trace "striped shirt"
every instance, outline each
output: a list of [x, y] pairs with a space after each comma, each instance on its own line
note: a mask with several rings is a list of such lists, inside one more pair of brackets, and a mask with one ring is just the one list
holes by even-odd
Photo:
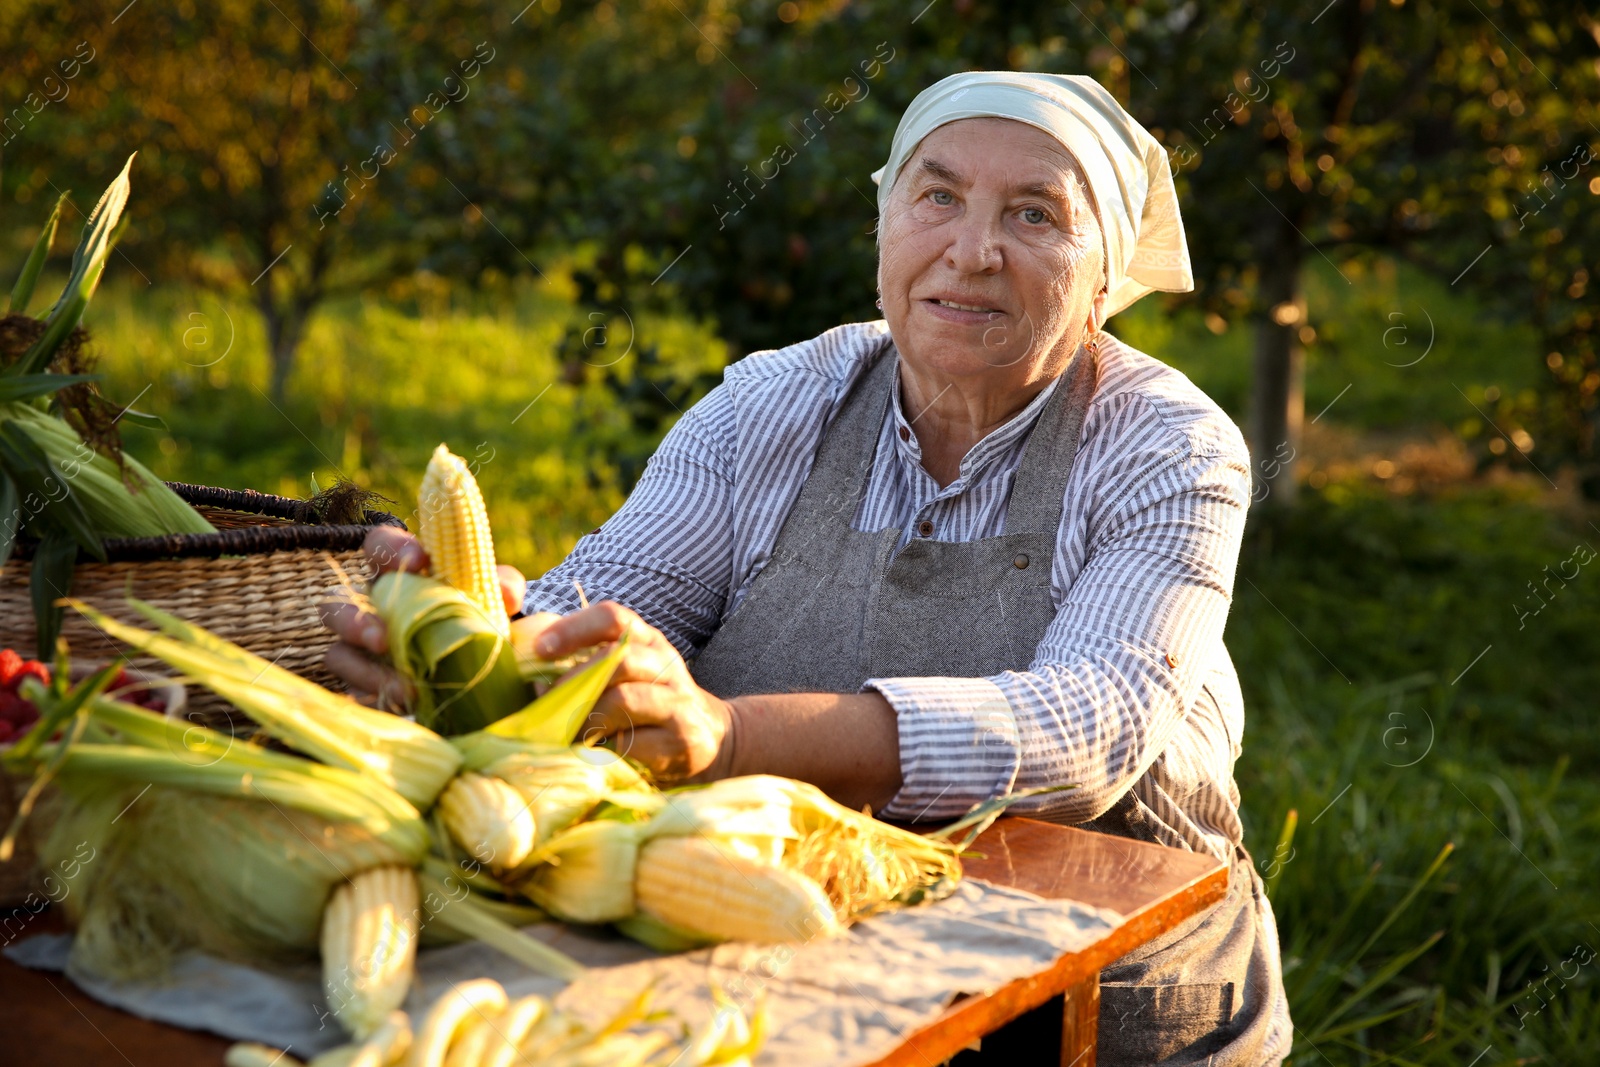
[[[1249, 453], [1235, 424], [1181, 373], [1103, 334], [1100, 382], [1087, 414], [1067, 488], [1051, 574], [1057, 612], [1027, 669], [983, 678], [873, 678], [863, 685], [885, 696], [897, 713], [903, 785], [883, 813], [887, 818], [949, 818], [990, 796], [1069, 781], [1081, 788], [1019, 804], [1017, 810], [1069, 824], [1097, 817], [1131, 787], [1170, 831], [1165, 842], [1230, 860], [1242, 833], [1232, 769], [1240, 750], [1244, 714], [1237, 678], [1222, 640], [1250, 489]], [[702, 647], [761, 572], [808, 474], [825, 427], [865, 368], [864, 359], [888, 327], [883, 321], [843, 326], [786, 349], [752, 354], [727, 369], [723, 381], [669, 431], [624, 507], [599, 530], [581, 539], [565, 561], [529, 586], [525, 611], [576, 610], [575, 578], [592, 599], [614, 599], [637, 612], [689, 658]], [[965, 541], [1002, 534], [1012, 482], [1029, 433], [1056, 383], [965, 455], [957, 479], [942, 489], [922, 467], [916, 428], [893, 395], [853, 528], [866, 531], [931, 523], [934, 539]]]
[[[983, 678], [873, 678], [861, 687], [882, 693], [896, 711], [903, 784], [882, 815], [907, 820], [955, 817], [991, 796], [1039, 786], [1078, 782], [1080, 788], [1017, 804], [1016, 810], [1071, 825], [1095, 818], [1131, 789], [1157, 816], [1162, 841], [1232, 862], [1243, 835], [1232, 768], [1240, 752], [1244, 721], [1241, 688], [1222, 640], [1251, 489], [1249, 452], [1236, 425], [1183, 374], [1103, 333], [1099, 375], [1065, 491], [1051, 574], [1056, 612], [1027, 669]], [[528, 587], [524, 610], [566, 613], [578, 607], [574, 578], [595, 599], [610, 598], [633, 609], [689, 657], [702, 648], [762, 572], [811, 468], [824, 432], [888, 327], [880, 321], [838, 327], [804, 343], [746, 357], [668, 433], [627, 502], [601, 529], [581, 539], [565, 561]], [[1004, 534], [1007, 505], [1023, 447], [1058, 379], [1015, 417], [971, 447], [954, 482], [941, 489], [922, 467], [914, 417], [907, 419], [895, 388], [852, 528], [864, 532], [899, 526], [904, 541], [925, 520], [938, 540], [964, 541]], [[1278, 968], [1275, 924], [1262, 898], [1272, 969], [1272, 1022], [1261, 1063], [1279, 1063], [1290, 1050], [1292, 1026]]]

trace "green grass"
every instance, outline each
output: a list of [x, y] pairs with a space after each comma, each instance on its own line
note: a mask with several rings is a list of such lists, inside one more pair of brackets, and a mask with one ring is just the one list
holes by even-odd
[[[600, 346], [598, 333], [569, 369], [555, 355], [569, 326], [582, 333], [592, 327], [557, 282], [509, 285], [496, 294], [455, 294], [425, 280], [397, 288], [385, 298], [352, 298], [332, 303], [312, 321], [283, 405], [267, 397], [268, 363], [258, 315], [244, 301], [188, 290], [109, 287], [97, 295], [90, 320], [110, 396], [165, 418], [168, 433], [133, 427], [125, 433], [129, 448], [165, 478], [304, 497], [342, 475], [391, 497], [403, 518], [415, 507], [416, 488], [429, 453], [441, 441], [476, 465], [502, 557], [537, 574], [561, 558], [580, 535], [599, 525], [622, 503], [616, 457], [648, 448], [601, 378], [604, 373], [631, 376], [641, 345], [618, 357], [632, 340], [622, 328]], [[724, 348], [707, 330], [679, 321], [641, 317], [637, 326], [672, 367], [684, 373], [721, 367]]]
[[[1273, 885], [1297, 1027], [1296, 1064], [1600, 1063], [1600, 1002], [1591, 962], [1538, 986], [1582, 945], [1599, 947], [1600, 733], [1592, 727], [1600, 677], [1598, 559], [1551, 593], [1539, 614], [1519, 618], [1516, 607], [1583, 542], [1600, 547], [1600, 530], [1530, 480], [1399, 497], [1368, 481], [1335, 482], [1308, 493], [1294, 515], [1258, 514], [1247, 537], [1227, 639], [1246, 688], [1249, 724], [1238, 770], [1251, 849]], [[341, 472], [394, 498], [407, 514], [427, 454], [438, 441], [477, 459], [502, 559], [538, 574], [623, 500], [618, 463], [647, 450], [661, 427], [622, 406], [596, 366], [562, 365], [555, 352], [568, 327], [587, 328], [560, 280], [466, 295], [424, 278], [382, 295], [334, 303], [315, 319], [282, 409], [263, 396], [267, 376], [260, 329], [247, 303], [186, 290], [108, 287], [89, 312], [115, 398], [164, 416], [170, 431], [129, 430], [128, 446], [168, 478], [303, 495]], [[1442, 287], [1379, 263], [1343, 277], [1318, 263], [1307, 282], [1315, 340], [1309, 349], [1308, 417], [1338, 398], [1325, 420], [1355, 431], [1472, 430], [1485, 388], [1512, 399], [1538, 382], [1540, 356], [1527, 333], [1486, 321]], [[1215, 335], [1194, 315], [1166, 317], [1153, 299], [1111, 325], [1128, 341], [1182, 368], [1239, 418], [1248, 395], [1249, 336], [1240, 326]], [[649, 373], [685, 379], [720, 366], [722, 348], [707, 329], [668, 319], [641, 319], [636, 347], [612, 371], [627, 378], [648, 342], [662, 365]], [[1274, 848], [1291, 809], [1300, 824], [1284, 850]], [[1421, 881], [1447, 844], [1455, 846], [1433, 876]], [[1419, 364], [1428, 329], [1430, 315], [1435, 346]]]

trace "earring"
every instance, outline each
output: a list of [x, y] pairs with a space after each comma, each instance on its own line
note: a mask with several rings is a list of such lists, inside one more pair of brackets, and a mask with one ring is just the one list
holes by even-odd
[[1095, 331], [1088, 339], [1083, 342], [1083, 346], [1091, 356], [1097, 356], [1100, 342], [1098, 331]]

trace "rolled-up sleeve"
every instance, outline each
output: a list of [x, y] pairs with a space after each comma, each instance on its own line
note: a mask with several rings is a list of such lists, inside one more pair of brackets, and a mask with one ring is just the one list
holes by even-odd
[[1087, 490], [1094, 500], [1087, 521], [1087, 552], [1028, 668], [984, 678], [870, 678], [862, 687], [880, 692], [897, 711], [903, 784], [883, 815], [901, 819], [943, 819], [959, 815], [979, 801], [1012, 791], [1072, 783], [1079, 788], [1019, 803], [1018, 809], [1069, 822], [1087, 821], [1103, 813], [1149, 769], [1193, 704], [1221, 648], [1249, 496], [1249, 466], [1244, 447], [1197, 450], [1185, 439], [1134, 449], [1105, 463]]

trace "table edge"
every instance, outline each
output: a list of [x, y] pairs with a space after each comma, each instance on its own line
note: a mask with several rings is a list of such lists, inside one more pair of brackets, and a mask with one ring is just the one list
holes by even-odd
[[1217, 867], [1176, 888], [1172, 893], [1128, 915], [1112, 932], [1083, 951], [1063, 953], [1048, 970], [1014, 980], [989, 994], [969, 996], [951, 1005], [938, 1018], [903, 1037], [896, 1049], [862, 1067], [925, 1067], [943, 1062], [982, 1036], [1040, 1006], [1166, 930], [1199, 913], [1227, 896], [1231, 866], [1219, 861]]

